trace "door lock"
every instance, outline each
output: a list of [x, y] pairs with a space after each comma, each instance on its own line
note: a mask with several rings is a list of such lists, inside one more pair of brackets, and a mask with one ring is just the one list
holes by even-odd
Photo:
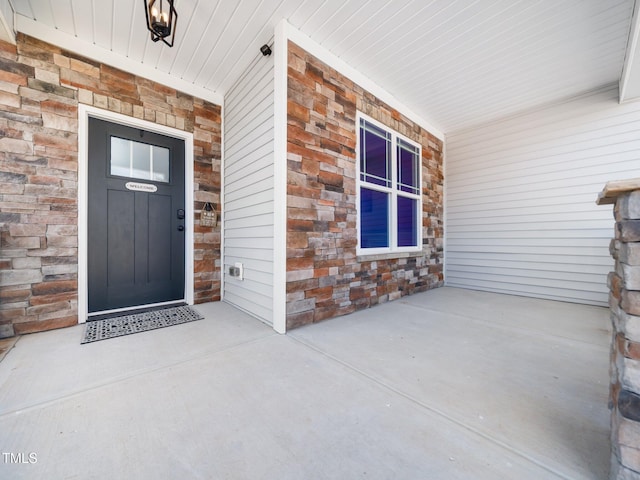
[[177, 218], [181, 220], [185, 218], [185, 210], [183, 209], [178, 209], [177, 212]]

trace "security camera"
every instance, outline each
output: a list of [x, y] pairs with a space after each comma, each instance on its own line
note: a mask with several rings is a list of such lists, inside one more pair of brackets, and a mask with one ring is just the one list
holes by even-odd
[[272, 51], [268, 44], [264, 44], [260, 49], [260, 50], [263, 55], [263, 56], [267, 56], [271, 55]]

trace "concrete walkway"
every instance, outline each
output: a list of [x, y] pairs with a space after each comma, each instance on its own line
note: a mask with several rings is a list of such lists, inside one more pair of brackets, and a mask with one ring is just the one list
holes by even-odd
[[607, 309], [448, 288], [442, 288], [281, 335], [223, 302], [196, 306], [206, 320], [80, 346], [84, 326], [24, 336], [0, 363], [0, 478], [5, 479], [340, 479], [518, 479], [606, 479], [609, 461], [607, 393], [608, 387], [609, 325]]

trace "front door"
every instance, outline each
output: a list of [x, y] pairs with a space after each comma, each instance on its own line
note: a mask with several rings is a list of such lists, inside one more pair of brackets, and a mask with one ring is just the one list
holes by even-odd
[[88, 301], [89, 313], [167, 302], [184, 300], [185, 275], [185, 214], [184, 141], [158, 134], [101, 120], [89, 118], [88, 167]]

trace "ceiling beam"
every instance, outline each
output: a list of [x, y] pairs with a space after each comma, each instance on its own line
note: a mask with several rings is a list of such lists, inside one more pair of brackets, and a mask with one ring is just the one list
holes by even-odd
[[640, 1], [636, 0], [634, 3], [634, 9], [631, 23], [623, 69], [619, 84], [619, 102], [622, 103], [640, 99], [640, 11]]

